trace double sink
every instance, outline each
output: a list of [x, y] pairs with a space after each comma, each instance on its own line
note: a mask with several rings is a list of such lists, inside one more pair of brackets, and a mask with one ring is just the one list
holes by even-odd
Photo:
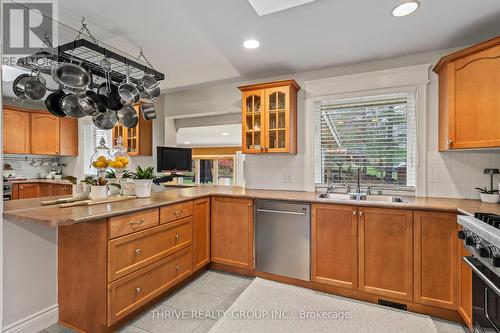
[[364, 193], [359, 194], [355, 193], [356, 194], [332, 193], [325, 193], [318, 195], [318, 198], [324, 199], [337, 200], [361, 201], [382, 202], [402, 203], [405, 202], [402, 197], [383, 195], [374, 195], [362, 194]]

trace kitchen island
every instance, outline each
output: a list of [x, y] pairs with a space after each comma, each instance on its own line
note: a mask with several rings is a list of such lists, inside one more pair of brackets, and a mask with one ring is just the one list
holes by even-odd
[[[149, 198], [137, 199], [87, 207], [83, 206], [63, 208], [56, 206], [42, 206], [43, 198], [6, 202], [3, 216], [9, 223], [22, 227], [36, 224], [37, 232], [57, 229], [57, 241], [50, 239], [57, 251], [58, 318], [61, 323], [84, 332], [109, 332], [126, 322], [152, 302], [177, 288], [208, 267], [247, 275], [260, 276], [357, 299], [376, 302], [380, 299], [403, 304], [410, 310], [453, 320], [460, 320], [459, 287], [460, 245], [456, 237], [456, 214], [472, 214], [477, 211], [500, 213], [499, 205], [470, 200], [404, 197], [403, 203], [320, 199], [315, 193], [305, 192], [258, 190], [217, 186], [202, 186], [155, 193]], [[312, 203], [312, 282], [296, 281], [255, 271], [253, 255], [253, 204], [255, 199], [285, 200]], [[377, 263], [378, 257], [386, 259], [383, 271]], [[384, 251], [376, 255], [363, 256], [364, 251]], [[17, 287], [15, 277], [11, 277], [11, 287]], [[339, 253], [347, 258], [332, 257], [331, 253]], [[381, 276], [390, 276], [385, 280], [376, 279]], [[39, 294], [33, 293], [29, 297], [36, 298]], [[432, 253], [425, 250], [434, 246]], [[436, 236], [440, 240], [436, 249]]]

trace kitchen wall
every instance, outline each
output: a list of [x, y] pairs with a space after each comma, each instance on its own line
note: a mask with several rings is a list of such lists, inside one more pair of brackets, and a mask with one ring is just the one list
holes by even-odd
[[4, 164], [9, 163], [16, 173], [16, 177], [29, 178], [39, 178], [40, 173], [47, 174], [51, 170], [55, 170], [57, 171], [59, 167], [50, 165], [48, 166], [39, 165], [39, 166], [32, 165], [33, 158], [41, 163], [46, 162], [50, 163], [55, 162], [59, 163], [60, 159], [59, 157], [55, 157], [36, 155], [19, 155], [11, 154], [7, 155], [4, 155]]
[[[434, 64], [444, 55], [452, 52], [457, 49], [449, 49], [416, 54], [345, 66], [340, 66], [319, 70], [296, 74], [265, 78], [253, 81], [233, 81], [209, 86], [205, 85], [188, 90], [172, 92], [166, 95], [166, 116], [172, 118], [180, 116], [214, 113], [241, 113], [241, 95], [236, 86], [273, 80], [294, 78], [303, 89], [299, 93], [298, 104], [298, 155], [248, 155], [245, 162], [246, 187], [253, 188], [314, 191], [313, 179], [308, 171], [308, 160], [304, 151], [312, 137], [312, 124], [306, 124], [306, 113], [305, 98], [307, 93], [304, 89], [306, 81], [310, 80], [369, 72], [429, 63]], [[484, 186], [489, 183], [488, 176], [483, 174], [483, 168], [492, 166], [500, 168], [500, 151], [451, 152], [437, 153], [438, 99], [437, 75], [430, 70], [430, 81], [428, 86], [427, 131], [428, 135], [427, 154], [427, 166], [420, 166], [427, 169], [427, 195], [437, 197], [478, 198], [477, 192], [473, 188], [479, 186]]]

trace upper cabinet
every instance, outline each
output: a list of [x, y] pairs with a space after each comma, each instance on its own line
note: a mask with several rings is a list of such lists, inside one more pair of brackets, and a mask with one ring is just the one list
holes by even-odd
[[113, 144], [118, 137], [122, 137], [124, 146], [127, 150], [127, 154], [134, 156], [152, 156], [152, 121], [145, 120], [140, 113], [139, 105], [135, 105], [134, 107], [139, 116], [139, 120], [137, 126], [130, 128], [126, 128], [119, 124], [118, 124], [112, 129]]
[[239, 88], [242, 92], [242, 146], [243, 153], [249, 154], [254, 153], [291, 153], [295, 154], [297, 151], [297, 93], [300, 88], [298, 84], [293, 80], [287, 80], [240, 87]]
[[25, 154], [48, 155], [78, 156], [78, 123], [77, 119], [63, 118], [56, 117], [45, 111], [37, 111], [27, 110], [4, 106], [3, 111], [4, 120], [3, 123], [3, 152], [7, 154]]
[[439, 150], [444, 151], [452, 149], [485, 148], [500, 147], [500, 94], [500, 36], [444, 57], [443, 57], [433, 69], [439, 76]]

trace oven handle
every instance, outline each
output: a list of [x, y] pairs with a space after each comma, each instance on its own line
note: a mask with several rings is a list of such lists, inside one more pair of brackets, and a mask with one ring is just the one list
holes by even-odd
[[476, 265], [472, 260], [478, 260], [472, 257], [464, 257], [461, 259], [467, 263], [474, 272], [474, 273], [478, 275], [482, 281], [484, 281], [487, 286], [499, 296], [500, 296], [500, 289], [489, 279], [484, 274]]

